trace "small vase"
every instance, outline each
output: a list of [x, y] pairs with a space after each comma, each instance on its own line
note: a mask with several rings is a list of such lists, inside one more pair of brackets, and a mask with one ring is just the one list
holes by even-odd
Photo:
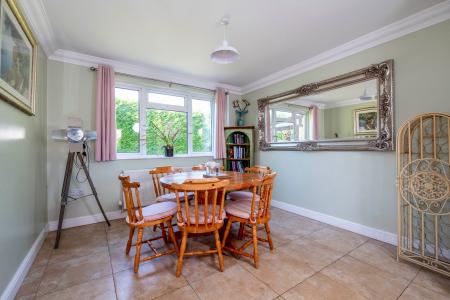
[[164, 150], [165, 157], [173, 157], [174, 153], [174, 149], [173, 146], [171, 146], [165, 145], [167, 146], [163, 146]]
[[242, 126], [244, 126], [244, 120], [241, 118], [237, 120], [237, 125], [241, 127]]

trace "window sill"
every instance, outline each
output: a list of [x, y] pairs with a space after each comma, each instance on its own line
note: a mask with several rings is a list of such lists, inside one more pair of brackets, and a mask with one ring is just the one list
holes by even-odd
[[131, 154], [117, 153], [117, 160], [129, 160], [150, 159], [174, 159], [181, 158], [202, 157], [211, 157], [215, 156], [211, 153], [203, 153], [187, 154], [183, 154], [175, 155], [172, 157], [166, 157], [162, 155], [149, 155]]

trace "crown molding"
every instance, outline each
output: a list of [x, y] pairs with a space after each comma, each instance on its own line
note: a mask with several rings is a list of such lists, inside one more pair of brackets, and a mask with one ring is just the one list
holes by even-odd
[[42, 0], [19, 0], [18, 3], [34, 34], [38, 40], [40, 45], [44, 51], [47, 57], [51, 55], [57, 49], [55, 41], [55, 36], [51, 25], [44, 5]]
[[152, 79], [163, 80], [169, 82], [176, 83], [214, 90], [218, 87], [224, 88], [224, 89], [233, 94], [242, 95], [241, 88], [236, 86], [210, 81], [192, 78], [192, 76], [182, 76], [182, 75], [154, 68], [146, 67], [110, 59], [88, 55], [68, 50], [58, 49], [47, 59], [56, 61], [89, 67], [96, 67], [101, 64], [112, 66], [116, 72], [134, 76], [137, 76]]
[[365, 50], [398, 38], [408, 34], [450, 19], [450, 0], [447, 0], [410, 16], [374, 31], [337, 47], [324, 52], [318, 55], [286, 68], [244, 86], [242, 86], [242, 93], [246, 94], [298, 75], [336, 61]]

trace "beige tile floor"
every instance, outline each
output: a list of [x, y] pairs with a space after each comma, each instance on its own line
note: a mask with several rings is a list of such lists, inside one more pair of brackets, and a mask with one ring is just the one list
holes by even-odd
[[[395, 247], [346, 231], [277, 209], [273, 209], [272, 227], [275, 250], [271, 252], [265, 244], [260, 245], [261, 260], [259, 269], [255, 269], [250, 260], [243, 258], [238, 260], [231, 256], [225, 256], [225, 272], [218, 272], [217, 256], [186, 257], [182, 277], [175, 278], [176, 256], [167, 256], [142, 264], [138, 274], [132, 272], [132, 255], [126, 257], [124, 249], [129, 229], [123, 221], [115, 220], [110, 228], [102, 223], [64, 230], [59, 250], [53, 250], [54, 233], [49, 234], [18, 294], [16, 299], [234, 299], [434, 299], [450, 299], [450, 283], [449, 279], [413, 265], [395, 261]], [[189, 240], [188, 247], [204, 248], [214, 244], [208, 236]], [[156, 234], [149, 230], [148, 235]], [[164, 247], [161, 242], [158, 247]]]

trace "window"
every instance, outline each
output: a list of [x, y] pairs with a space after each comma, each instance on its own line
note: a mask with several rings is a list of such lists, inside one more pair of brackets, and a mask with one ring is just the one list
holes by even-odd
[[153, 103], [167, 105], [171, 105], [184, 107], [185, 105], [185, 101], [184, 97], [168, 95], [155, 93], [148, 93], [148, 103]]
[[212, 155], [214, 99], [213, 94], [204, 94], [167, 89], [156, 89], [124, 85], [118, 85], [115, 90], [116, 100], [117, 149], [118, 157], [123, 158], [129, 157], [162, 156], [164, 152], [163, 146], [172, 142], [172, 137], [177, 136], [173, 141], [175, 155]]
[[293, 142], [305, 140], [308, 138], [308, 122], [307, 120], [308, 116], [308, 112], [294, 108], [288, 107], [290, 108], [275, 108], [270, 110], [271, 126], [272, 142]]
[[116, 88], [115, 91], [116, 113], [116, 122], [117, 134], [116, 132], [117, 142], [116, 147], [118, 153], [139, 153], [140, 149], [139, 144], [139, 92], [135, 90]]
[[192, 138], [193, 146], [193, 152], [212, 152], [212, 126], [211, 128], [212, 121], [211, 114], [212, 108], [211, 101], [192, 99], [192, 122], [193, 140]]

